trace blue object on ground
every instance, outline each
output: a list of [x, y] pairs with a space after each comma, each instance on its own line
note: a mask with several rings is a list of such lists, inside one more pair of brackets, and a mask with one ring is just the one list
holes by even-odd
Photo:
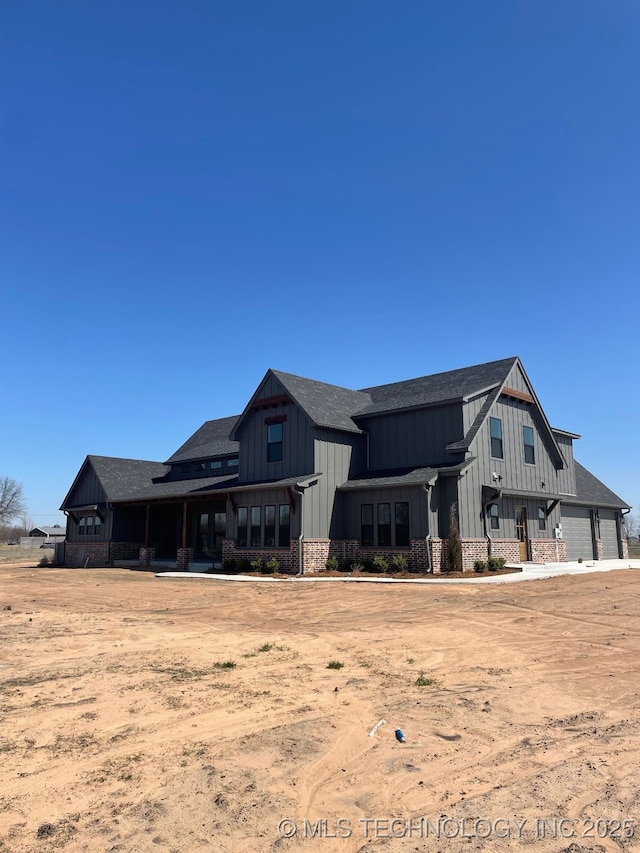
[[395, 735], [398, 741], [402, 743], [406, 742], [405, 741], [405, 738], [403, 733], [401, 729], [396, 729], [395, 731]]

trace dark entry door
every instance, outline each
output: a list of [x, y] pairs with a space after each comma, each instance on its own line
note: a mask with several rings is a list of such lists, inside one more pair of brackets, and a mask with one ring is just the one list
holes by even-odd
[[519, 544], [519, 558], [522, 563], [529, 559], [528, 550], [528, 539], [527, 524], [526, 507], [516, 507], [516, 534]]

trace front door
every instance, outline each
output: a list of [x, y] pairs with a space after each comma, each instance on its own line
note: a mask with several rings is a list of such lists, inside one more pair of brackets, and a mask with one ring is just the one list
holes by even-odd
[[520, 562], [524, 562], [529, 559], [528, 550], [528, 539], [527, 526], [526, 507], [516, 507], [516, 534], [519, 544], [519, 556]]

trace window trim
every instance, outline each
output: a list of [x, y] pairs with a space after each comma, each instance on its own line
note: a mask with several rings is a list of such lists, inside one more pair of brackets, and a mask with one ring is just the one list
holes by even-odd
[[543, 506], [538, 506], [538, 530], [541, 532], [546, 532], [547, 528], [547, 515], [546, 510]]
[[[375, 547], [375, 530], [374, 503], [364, 503], [360, 505], [360, 545], [364, 547]], [[364, 518], [365, 510], [370, 511], [370, 521], [366, 523]], [[367, 530], [368, 536], [367, 541], [365, 541], [365, 527]]]
[[[522, 428], [523, 432], [523, 452], [525, 464], [535, 465], [535, 436], [533, 427], [524, 424]], [[531, 441], [529, 444], [526, 439], [527, 435], [527, 431], [529, 431], [531, 436]], [[526, 458], [528, 449], [530, 452], [531, 459]]]
[[[490, 434], [490, 446], [491, 458], [498, 459], [504, 459], [504, 447], [502, 423], [502, 419], [492, 416], [490, 418], [489, 430]], [[494, 425], [497, 425], [499, 431], [499, 435], [494, 435]], [[494, 441], [499, 444], [494, 445]], [[499, 446], [499, 454], [497, 451]]]
[[[267, 436], [267, 464], [278, 463], [284, 462], [284, 420], [278, 419], [266, 424]], [[279, 427], [280, 437], [276, 440], [272, 440], [271, 437], [272, 430], [276, 430]]]

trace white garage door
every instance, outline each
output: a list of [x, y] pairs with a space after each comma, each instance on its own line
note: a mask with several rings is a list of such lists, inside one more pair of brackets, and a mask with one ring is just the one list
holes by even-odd
[[602, 552], [603, 559], [618, 559], [619, 555], [616, 517], [615, 512], [600, 510], [600, 535], [602, 546]]
[[591, 516], [590, 508], [571, 506], [561, 506], [562, 533], [566, 543], [567, 557], [568, 561], [575, 561], [579, 559], [590, 560], [594, 558]]

